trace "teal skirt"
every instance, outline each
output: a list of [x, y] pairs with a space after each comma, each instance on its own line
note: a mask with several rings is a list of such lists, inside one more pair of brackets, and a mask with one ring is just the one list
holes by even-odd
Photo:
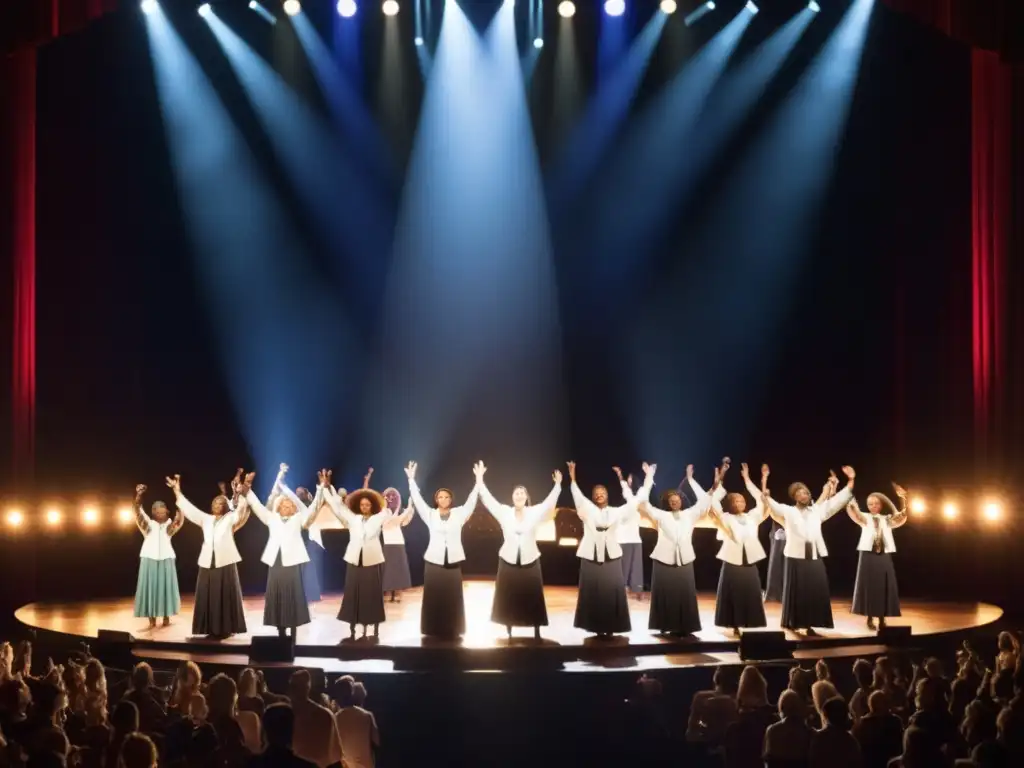
[[180, 610], [180, 598], [175, 559], [155, 560], [141, 557], [134, 608], [134, 617], [156, 618], [177, 615]]

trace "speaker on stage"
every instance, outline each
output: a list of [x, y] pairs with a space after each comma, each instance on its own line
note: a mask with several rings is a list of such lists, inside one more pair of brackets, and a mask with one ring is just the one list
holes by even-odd
[[250, 653], [250, 660], [254, 662], [289, 662], [294, 660], [294, 638], [275, 636], [253, 636], [251, 640]]
[[887, 626], [879, 630], [878, 635], [878, 639], [885, 644], [899, 645], [909, 640], [913, 634], [910, 626]]
[[745, 661], [767, 661], [792, 658], [792, 643], [786, 639], [785, 633], [781, 631], [755, 631], [751, 632], [742, 632], [740, 636], [739, 647], [740, 658]]
[[97, 639], [97, 644], [129, 644], [134, 642], [135, 638], [128, 632], [117, 630], [111, 630], [99, 629]]

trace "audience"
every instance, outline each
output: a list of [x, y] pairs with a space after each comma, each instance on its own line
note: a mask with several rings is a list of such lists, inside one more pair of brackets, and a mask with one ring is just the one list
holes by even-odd
[[365, 688], [350, 676], [345, 676], [337, 680], [334, 690], [336, 704], [338, 708], [335, 717], [336, 724], [341, 743], [343, 768], [373, 768], [375, 761], [375, 750], [380, 746], [380, 737], [376, 721], [372, 713], [356, 703], [356, 689], [363, 689], [365, 698]]
[[334, 717], [330, 711], [310, 698], [312, 690], [312, 678], [308, 670], [298, 670], [291, 677], [289, 683], [289, 696], [294, 714], [293, 750], [296, 755], [322, 768], [340, 764], [342, 755], [341, 743]]
[[156, 746], [150, 738], [142, 733], [134, 732], [126, 736], [122, 744], [120, 754], [121, 768], [158, 768], [159, 756]]
[[767, 728], [764, 739], [763, 756], [767, 768], [795, 768], [805, 766], [808, 760], [812, 732], [807, 723], [807, 706], [805, 700], [794, 689], [788, 688], [781, 695], [778, 702], [780, 721]]
[[868, 713], [859, 720], [854, 727], [853, 734], [860, 746], [864, 768], [885, 768], [893, 758], [897, 757], [902, 752], [902, 724], [898, 717], [891, 713], [887, 696], [884, 691], [879, 690], [871, 693], [867, 700]]
[[263, 751], [249, 760], [248, 765], [252, 768], [314, 768], [315, 763], [305, 760], [295, 754], [292, 747], [295, 727], [295, 714], [290, 704], [276, 703], [266, 707], [262, 717]]
[[737, 673], [733, 667], [718, 666], [713, 675], [713, 689], [695, 693], [692, 701], [686, 735], [688, 741], [714, 745], [720, 744], [730, 723], [736, 719], [737, 711], [736, 696], [738, 684]]
[[759, 670], [753, 666], [746, 666], [741, 673], [736, 697], [737, 717], [727, 728], [724, 739], [726, 768], [761, 768], [763, 761], [762, 753], [767, 728], [779, 720], [774, 707], [769, 704], [767, 696], [767, 682]]
[[841, 697], [833, 697], [824, 702], [819, 709], [824, 726], [812, 735], [809, 747], [808, 768], [861, 768], [863, 764], [859, 744], [849, 731], [852, 724], [847, 703]]

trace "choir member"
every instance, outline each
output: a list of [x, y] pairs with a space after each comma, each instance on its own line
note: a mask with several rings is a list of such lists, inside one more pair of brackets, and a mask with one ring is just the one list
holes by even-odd
[[[626, 589], [638, 600], [642, 600], [644, 583], [643, 572], [642, 540], [640, 534], [640, 511], [634, 506], [621, 517], [616, 527], [616, 538], [622, 551], [621, 562]], [[612, 467], [622, 486], [631, 490], [632, 482], [632, 474], [624, 480], [619, 467]]]
[[[584, 532], [576, 555], [581, 561], [578, 595], [574, 626], [604, 637], [620, 632], [628, 632], [632, 627], [624, 588], [622, 568], [619, 562], [622, 552], [615, 535], [615, 526], [623, 515], [630, 514], [639, 502], [635, 499], [617, 507], [608, 507], [608, 489], [602, 485], [593, 486], [591, 499], [585, 498], [576, 483], [575, 462], [568, 462], [572, 494], [578, 515], [583, 523]], [[639, 499], [648, 499], [653, 480], [654, 466], [645, 465], [645, 481], [638, 494]]]
[[758, 501], [752, 510], [748, 511], [746, 498], [741, 493], [728, 493], [721, 502], [712, 498], [712, 516], [722, 535], [722, 543], [718, 556], [722, 563], [716, 599], [715, 626], [732, 628], [737, 635], [741, 628], [767, 627], [757, 563], [767, 557], [758, 537], [759, 526], [768, 516], [767, 509], [761, 500], [759, 491], [750, 479], [748, 466], [744, 462], [741, 466], [741, 475], [747, 489]]
[[901, 503], [899, 511], [887, 496], [881, 493], [872, 493], [867, 498], [868, 512], [862, 512], [854, 498], [849, 503], [847, 509], [849, 516], [863, 529], [858, 543], [859, 557], [854, 593], [852, 614], [866, 616], [869, 629], [875, 629], [874, 616], [879, 618], [878, 629], [884, 629], [887, 617], [897, 617], [901, 615], [897, 583], [892, 555], [896, 550], [892, 531], [907, 522], [907, 493], [900, 485], [892, 484]]
[[174, 491], [177, 505], [187, 520], [200, 527], [203, 533], [203, 543], [199, 557], [199, 574], [197, 580], [192, 628], [193, 635], [207, 635], [214, 638], [222, 639], [234, 634], [247, 632], [237, 565], [241, 560], [233, 535], [248, 521], [249, 509], [245, 497], [256, 474], [251, 473], [237, 483], [235, 490], [237, 501], [234, 509], [229, 508], [229, 499], [223, 494], [213, 498], [210, 514], [199, 511], [181, 492], [180, 475], [166, 478], [167, 485]]
[[161, 501], [154, 502], [151, 509], [151, 516], [147, 515], [142, 506], [142, 497], [148, 487], [141, 484], [136, 486], [136, 493], [133, 506], [137, 525], [144, 538], [140, 554], [140, 565], [134, 607], [135, 618], [148, 617], [150, 628], [155, 627], [157, 618], [163, 617], [163, 626], [170, 626], [170, 616], [177, 615], [180, 609], [180, 595], [176, 567], [176, 558], [171, 539], [182, 527], [184, 519], [182, 511], [178, 509], [175, 517], [171, 519], [166, 504]]
[[781, 504], [773, 499], [767, 489], [768, 468], [766, 464], [762, 468], [762, 498], [773, 518], [783, 525], [786, 533], [783, 608], [781, 626], [788, 629], [806, 629], [808, 635], [815, 635], [814, 627], [833, 628], [833, 622], [828, 577], [823, 559], [828, 555], [820, 525], [846, 506], [852, 498], [855, 473], [852, 467], [845, 466], [841, 469], [848, 480], [846, 488], [824, 502], [814, 502], [806, 485], [800, 482], [791, 484], [788, 490], [794, 505]]
[[302, 530], [309, 525], [319, 507], [322, 494], [320, 489], [311, 506], [306, 505], [283, 482], [288, 469], [287, 464], [281, 464], [272, 495], [273, 501], [272, 509], [268, 510], [250, 489], [244, 496], [249, 508], [268, 529], [269, 537], [261, 561], [269, 567], [263, 621], [264, 625], [277, 628], [280, 636], [284, 637], [289, 629], [294, 639], [297, 627], [310, 623], [311, 619], [301, 576], [301, 566], [310, 560], [302, 536]]
[[[773, 519], [770, 534], [770, 549], [764, 599], [766, 601], [782, 602], [784, 587], [784, 553], [786, 538], [784, 527]], [[817, 503], [821, 504], [836, 493], [839, 479], [830, 471], [830, 478], [823, 488], [822, 493], [819, 497]], [[756, 500], [760, 498], [760, 492], [755, 493], [748, 488]]]
[[540, 627], [548, 625], [539, 550], [536, 540], [537, 529], [543, 523], [553, 518], [561, 489], [562, 473], [556, 469], [552, 475], [554, 485], [544, 501], [533, 506], [526, 486], [518, 485], [512, 490], [512, 507], [498, 502], [486, 486], [483, 479], [486, 469], [482, 461], [474, 466], [480, 497], [485, 507], [501, 527], [503, 542], [498, 554], [498, 568], [491, 617], [491, 621], [505, 626], [510, 639], [513, 627], [533, 627], [535, 639], [540, 639]]
[[374, 636], [378, 634], [379, 624], [385, 620], [381, 569], [384, 559], [380, 537], [382, 527], [392, 516], [383, 497], [377, 491], [366, 488], [355, 491], [342, 498], [330, 485], [328, 472], [320, 471], [320, 483], [332, 511], [351, 533], [344, 559], [347, 563], [344, 595], [338, 618], [350, 625], [350, 637], [354, 637], [357, 626], [363, 627], [363, 636], [367, 636], [367, 628], [372, 626]]
[[[692, 544], [692, 533], [695, 526], [707, 513], [711, 506], [712, 497], [701, 490], [696, 504], [683, 510], [683, 496], [676, 490], [667, 491], [663, 496], [663, 503], [668, 509], [661, 509], [649, 503], [648, 499], [656, 466], [644, 464], [643, 468], [648, 479], [644, 487], [635, 499], [624, 482], [623, 493], [627, 500], [638, 504], [641, 511], [654, 522], [658, 530], [658, 537], [652, 556], [653, 566], [649, 628], [665, 635], [683, 636], [693, 634], [701, 629], [693, 567], [696, 556]], [[721, 480], [717, 468], [712, 494], [717, 492]]]
[[411, 576], [402, 528], [410, 523], [416, 510], [411, 497], [405, 511], [400, 513], [401, 505], [401, 494], [396, 488], [388, 487], [383, 493], [387, 506], [395, 516], [388, 520], [383, 527], [383, 550], [385, 559], [382, 586], [385, 595], [390, 592], [390, 602], [400, 602], [400, 593], [411, 587]]
[[[320, 528], [317, 523], [318, 511], [313, 511], [308, 525], [303, 526], [301, 530], [302, 540], [310, 561], [300, 564], [300, 571], [306, 603], [315, 603], [321, 601], [321, 577], [323, 554], [325, 549]], [[320, 500], [314, 506], [314, 496], [306, 487], [300, 486], [295, 489], [294, 493], [303, 506], [317, 510], [326, 504], [321, 494]], [[277, 483], [268, 498], [265, 507], [272, 510], [279, 494]], [[310, 545], [316, 543], [316, 548]]]
[[455, 640], [465, 632], [465, 612], [462, 581], [462, 563], [466, 560], [461, 538], [463, 528], [476, 506], [479, 490], [474, 486], [462, 507], [452, 507], [453, 495], [450, 489], [440, 487], [433, 496], [435, 507], [429, 506], [423, 498], [415, 479], [417, 464], [411, 461], [406, 468], [412, 503], [427, 526], [430, 537], [424, 557], [424, 583], [421, 613], [421, 635]]

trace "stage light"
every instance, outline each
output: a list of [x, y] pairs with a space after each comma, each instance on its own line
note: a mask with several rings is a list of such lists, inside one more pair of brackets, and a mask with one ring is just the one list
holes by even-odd
[[923, 515], [926, 511], [926, 502], [921, 498], [917, 497], [912, 499], [909, 506], [911, 512], [917, 515]]
[[135, 516], [131, 507], [123, 507], [118, 510], [118, 519], [119, 523], [124, 525], [129, 524], [133, 521]]
[[716, 6], [716, 4], [712, 1], [714, 0], [709, 0], [705, 5], [709, 11], [715, 10]]
[[563, 18], [570, 18], [574, 16], [576, 12], [575, 4], [569, 0], [564, 0], [557, 7], [558, 14]]
[[212, 10], [212, 9], [209, 3], [204, 3], [198, 7], [198, 11], [199, 15], [203, 17], [209, 16]]
[[821, 9], [819, 4], [813, 0], [810, 0], [808, 7], [809, 10], [814, 13], [818, 13]]
[[297, 16], [301, 11], [301, 3], [297, 0], [286, 0], [283, 4], [283, 9], [286, 14], [290, 16]]
[[46, 512], [46, 522], [48, 526], [53, 527], [59, 526], [62, 520], [62, 515], [60, 511], [56, 509], [51, 509]]
[[577, 547], [579, 543], [578, 539], [574, 538], [567, 537], [563, 537], [558, 539], [558, 545], [562, 547]]
[[336, 8], [339, 15], [345, 18], [351, 18], [357, 13], [357, 5], [355, 0], [338, 0]]
[[255, 0], [251, 0], [248, 4], [248, 8], [254, 11], [270, 24], [276, 24], [277, 18], [268, 10], [258, 2]]
[[752, 1], [748, 1], [745, 6], [748, 11], [753, 14], [758, 14], [759, 10], [758, 6]]
[[544, 46], [544, 42], [542, 38], [539, 37], [534, 39], [533, 43], [534, 49], [542, 49]]
[[419, 47], [424, 45], [424, 39], [421, 37], [417, 36], [414, 40], [414, 44]]
[[7, 511], [6, 518], [7, 525], [12, 528], [20, 528], [24, 523], [25, 519], [23, 513], [17, 509]]
[[159, 7], [157, 0], [142, 0], [140, 7], [143, 13], [149, 15], [157, 11]]
[[947, 520], [952, 521], [958, 518], [959, 510], [956, 504], [952, 502], [946, 502], [942, 508], [943, 515]]
[[674, 14], [677, 9], [677, 3], [673, 0], [662, 0], [660, 4], [660, 9], [664, 14], [669, 15]]
[[610, 16], [615, 17], [621, 16], [625, 10], [625, 4], [624, 0], [606, 0], [604, 7], [605, 13]]
[[984, 517], [987, 521], [992, 523], [997, 522], [1003, 517], [1003, 507], [999, 502], [992, 500], [984, 504], [983, 513]]
[[382, 5], [382, 12], [387, 16], [392, 17], [398, 15], [400, 8], [398, 2], [395, 0], [385, 0]]
[[91, 507], [88, 507], [83, 510], [82, 517], [82, 522], [87, 526], [94, 526], [98, 524], [99, 520], [99, 515], [97, 510]]

